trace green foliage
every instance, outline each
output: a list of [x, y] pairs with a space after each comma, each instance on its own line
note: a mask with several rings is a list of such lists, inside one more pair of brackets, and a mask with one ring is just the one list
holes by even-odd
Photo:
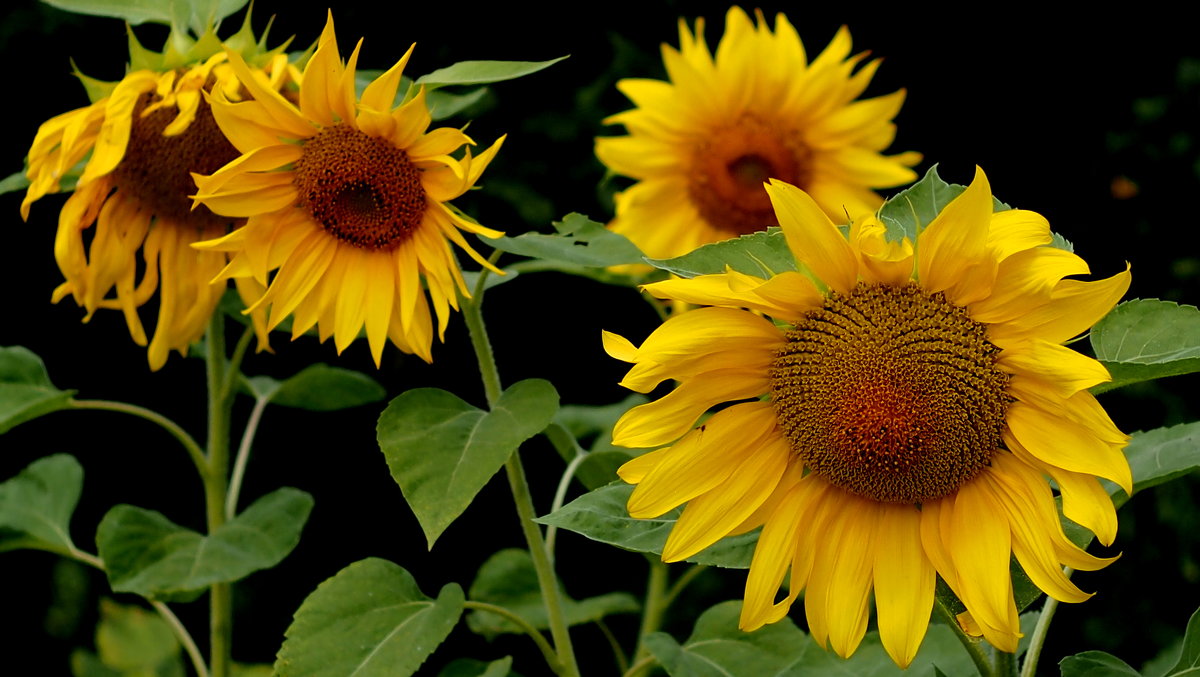
[[48, 4], [66, 11], [82, 14], [118, 18], [134, 25], [150, 22], [183, 28], [189, 27], [198, 35], [204, 33], [206, 29], [245, 6], [248, 0], [175, 0], [169, 3], [158, 0], [42, 0]]
[[1059, 664], [1062, 677], [1140, 677], [1140, 673], [1118, 658], [1102, 651], [1088, 651], [1062, 659]]
[[547, 427], [558, 409], [558, 394], [548, 381], [530, 379], [514, 384], [504, 392], [490, 413], [479, 409], [448, 392], [433, 387], [410, 390], [393, 399], [379, 418], [377, 438], [392, 474], [421, 525], [430, 548], [443, 531], [469, 506], [475, 496], [524, 441]]
[[[1200, 465], [1200, 422], [1193, 422], [1133, 434], [1125, 452], [1129, 462], [1134, 482], [1134, 493], [1166, 482], [1195, 471]], [[1110, 492], [1118, 494], [1114, 498], [1118, 506], [1126, 500], [1122, 498], [1124, 492], [1110, 484]]]
[[18, 171], [0, 180], [0, 194], [24, 190], [30, 185], [27, 177], [24, 171]]
[[553, 235], [534, 233], [527, 233], [516, 237], [482, 238], [487, 244], [507, 252], [561, 264], [559, 269], [571, 273], [578, 267], [603, 267], [644, 262], [639, 249], [625, 237], [609, 230], [599, 223], [590, 220], [582, 214], [572, 213], [553, 224], [557, 232]]
[[419, 85], [425, 85], [427, 89], [435, 89], [446, 86], [487, 84], [515, 79], [541, 71], [567, 58], [563, 56], [552, 60], [539, 62], [505, 61], [464, 61], [439, 69], [421, 77], [415, 82]]
[[22, 548], [39, 549], [62, 553], [73, 552], [75, 548], [70, 536], [69, 522], [82, 492], [83, 469], [75, 458], [65, 454], [57, 454], [36, 460], [15, 477], [0, 485], [0, 551]]
[[297, 489], [283, 488], [259, 499], [244, 512], [206, 536], [174, 524], [160, 513], [128, 505], [119, 505], [110, 510], [100, 523], [96, 538], [100, 556], [104, 562], [110, 585], [116, 592], [133, 592], [149, 598], [169, 599], [192, 598], [201, 590], [215, 583], [236, 581], [256, 571], [276, 566], [296, 545], [313, 503], [310, 495]]
[[767, 230], [716, 243], [707, 244], [679, 257], [667, 259], [646, 259], [654, 267], [684, 278], [691, 278], [699, 275], [723, 273], [728, 267], [739, 272], [760, 277], [768, 277], [781, 272], [797, 270], [797, 264], [787, 245], [785, 237], [781, 229], [774, 227]]
[[0, 347], [0, 434], [21, 423], [67, 407], [70, 399], [75, 391], [65, 391], [55, 388], [51, 382], [43, 362], [38, 356], [24, 347]]
[[1093, 327], [1089, 336], [1097, 358], [1111, 371], [1113, 381], [1092, 387], [1092, 392], [1097, 393], [1143, 381], [1200, 371], [1200, 311], [1196, 307], [1153, 299], [1140, 299], [1122, 303]]
[[869, 632], [851, 658], [844, 660], [820, 647], [788, 618], [748, 634], [737, 629], [741, 602], [732, 601], [719, 604], [705, 611], [697, 621], [692, 635], [681, 644], [665, 633], [654, 633], [647, 638], [646, 645], [671, 677], [697, 677], [739, 675], [802, 677], [806, 675], [820, 675], [837, 677], [880, 677], [889, 676], [922, 677], [934, 675], [936, 670], [948, 675], [964, 675], [977, 674], [970, 658], [949, 628], [941, 624], [932, 624], [919, 652], [908, 670], [900, 671], [883, 648], [877, 632]]
[[[549, 624], [535, 569], [529, 551], [521, 549], [505, 549], [493, 554], [480, 568], [469, 590], [470, 600], [502, 606], [521, 617], [537, 629], [547, 629]], [[598, 620], [610, 614], [638, 612], [640, 606], [633, 597], [624, 593], [611, 593], [578, 601], [569, 598], [563, 593], [562, 600], [564, 617], [568, 627]], [[489, 638], [505, 633], [519, 633], [524, 631], [504, 617], [485, 611], [475, 610], [468, 615], [467, 622], [470, 629]]]
[[352, 564], [321, 584], [305, 600], [295, 614], [275, 664], [275, 673], [280, 677], [340, 677], [353, 674], [357, 677], [402, 677], [413, 674], [450, 632], [460, 617], [464, 600], [461, 588], [453, 582], [443, 587], [436, 600], [426, 597], [406, 570], [386, 560], [370, 558]]
[[121, 605], [106, 599], [100, 603], [100, 621], [97, 626], [95, 639], [97, 654], [80, 649], [71, 655], [71, 670], [74, 677], [182, 677], [186, 675], [179, 644], [172, 629], [161, 617], [140, 607]]
[[266, 398], [274, 404], [314, 411], [332, 411], [360, 406], [382, 400], [386, 395], [386, 390], [374, 380], [360, 372], [319, 363], [310, 366], [282, 382], [263, 376], [248, 378], [246, 383], [256, 398]]
[[439, 673], [438, 677], [507, 677], [510, 673], [512, 660], [510, 656], [505, 657], [488, 663], [471, 659], [456, 659], [444, 667]]
[[[636, 519], [629, 516], [625, 506], [634, 487], [618, 481], [583, 495], [554, 512], [535, 521], [575, 532], [594, 540], [638, 552], [660, 554], [670, 532], [682, 509], [675, 509], [658, 518], [650, 519]], [[729, 568], [748, 568], [758, 536], [755, 532], [724, 539], [685, 561], [694, 563]]]

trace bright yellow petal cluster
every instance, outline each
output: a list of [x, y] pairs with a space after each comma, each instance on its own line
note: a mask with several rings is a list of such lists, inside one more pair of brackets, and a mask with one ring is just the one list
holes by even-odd
[[[937, 573], [965, 604], [979, 631], [1000, 651], [1014, 652], [1020, 634], [1009, 569], [1012, 554], [1039, 588], [1059, 601], [1078, 602], [1089, 597], [1063, 575], [1062, 565], [1092, 571], [1112, 561], [1091, 556], [1065, 538], [1048, 478], [1057, 484], [1066, 516], [1093, 531], [1103, 544], [1112, 544], [1117, 524], [1113, 505], [1097, 478], [1109, 479], [1130, 492], [1132, 476], [1121, 450], [1127, 441], [1086, 388], [1110, 379], [1103, 365], [1062, 345], [1102, 318], [1129, 288], [1129, 270], [1093, 283], [1067, 277], [1090, 272], [1083, 259], [1052, 246], [1048, 222], [1033, 212], [1014, 210], [995, 212], [988, 180], [979, 171], [971, 185], [912, 240], [888, 241], [876, 215], [863, 215], [844, 236], [812, 197], [790, 185], [774, 181], [767, 187], [789, 246], [798, 263], [824, 285], [796, 272], [765, 279], [734, 272], [647, 285], [653, 295], [707, 306], [671, 317], [639, 346], [607, 332], [604, 346], [612, 357], [634, 364], [621, 384], [646, 393], [668, 378], [680, 383], [672, 393], [629, 411], [614, 425], [614, 444], [632, 447], [662, 447], [622, 466], [620, 477], [637, 485], [627, 505], [631, 516], [649, 519], [687, 503], [662, 552], [668, 562], [688, 558], [724, 537], [763, 526], [748, 577], [740, 626], [748, 631], [783, 618], [802, 590], [811, 635], [844, 657], [853, 653], [866, 632], [872, 590], [883, 644], [898, 666], [910, 664], [927, 629]], [[838, 296], [880, 286], [917, 292], [985, 327], [999, 376], [1006, 385], [1002, 431], [985, 468], [946, 495], [917, 502], [883, 501], [842, 488], [801, 460], [805, 453], [784, 432], [786, 412], [772, 394], [783, 350], [796, 335], [788, 331]], [[693, 427], [703, 412], [727, 402], [701, 426]], [[789, 595], [775, 602], [782, 582], [790, 571]], [[957, 392], [918, 394], [929, 403]], [[780, 329], [760, 312], [790, 325]], [[905, 421], [892, 420], [890, 427], [903, 430]], [[884, 430], [850, 431], [869, 436]]]
[[230, 253], [231, 261], [217, 278], [251, 279], [267, 288], [253, 308], [269, 308], [269, 329], [293, 314], [293, 339], [316, 325], [322, 341], [332, 335], [339, 353], [364, 329], [377, 366], [388, 338], [402, 350], [430, 361], [433, 326], [422, 278], [437, 316], [439, 338], [444, 336], [451, 308], [458, 309], [458, 293], [469, 294], [449, 242], [454, 242], [482, 265], [494, 269], [464, 240], [461, 230], [496, 238], [502, 234], [472, 221], [446, 203], [470, 190], [498, 150], [503, 137], [478, 156], [450, 154], [474, 142], [457, 128], [429, 128], [431, 117], [423, 88], [399, 106], [392, 107], [411, 49], [389, 70], [367, 86], [359, 101], [355, 94], [356, 67], [361, 41], [345, 65], [340, 58], [331, 15], [305, 70], [297, 106], [255, 80], [251, 71], [232, 53], [231, 63], [254, 100], [238, 103], [216, 92], [212, 103], [215, 119], [242, 155], [208, 176], [196, 176], [196, 202], [220, 214], [247, 219], [246, 226], [223, 238], [197, 245], [197, 249]]
[[[22, 217], [27, 219], [33, 202], [60, 189], [60, 184], [80, 162], [86, 162], [75, 189], [60, 212], [54, 255], [66, 281], [53, 292], [55, 303], [68, 295], [87, 310], [86, 322], [99, 307], [123, 311], [132, 337], [141, 346], [148, 341], [137, 309], [160, 291], [156, 326], [146, 354], [152, 370], [163, 366], [171, 349], [182, 353], [201, 336], [224, 290], [208, 283], [226, 262], [222, 253], [193, 251], [191, 243], [223, 235], [237, 222], [204, 211], [190, 212], [191, 172], [219, 167], [237, 154], [218, 130], [203, 96], [209, 90], [237, 99], [241, 88], [223, 52], [191, 66], [162, 72], [141, 70], [128, 73], [105, 97], [88, 106], [54, 117], [40, 126], [29, 153], [27, 174], [31, 182], [21, 206]], [[254, 78], [275, 91], [284, 88], [295, 73], [283, 55], [277, 55], [263, 68], [254, 68]]]
[[906, 184], [917, 177], [910, 168], [921, 160], [918, 153], [882, 156], [895, 137], [893, 119], [904, 101], [905, 91], [856, 101], [872, 79], [880, 61], [864, 62], [865, 52], [852, 56], [850, 34], [843, 26], [826, 49], [810, 63], [798, 34], [783, 14], [777, 15], [773, 32], [760, 13], [754, 23], [742, 9], [733, 6], [726, 15], [726, 29], [714, 56], [703, 38], [704, 21], [698, 19], [694, 33], [680, 20], [680, 48], [661, 47], [669, 80], [624, 79], [617, 86], [637, 107], [605, 120], [625, 125], [629, 135], [596, 139], [596, 156], [615, 173], [637, 179], [637, 183], [616, 196], [616, 217], [610, 227], [628, 237], [652, 258], [682, 255], [700, 245], [778, 225], [762, 182], [774, 178], [802, 187], [832, 219], [876, 209], [883, 201], [873, 190]]

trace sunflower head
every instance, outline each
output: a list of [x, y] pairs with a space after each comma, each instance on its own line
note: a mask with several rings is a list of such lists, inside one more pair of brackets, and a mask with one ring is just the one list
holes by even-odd
[[[748, 631], [782, 618], [802, 589], [811, 635], [844, 657], [855, 651], [865, 632], [872, 589], [883, 645], [901, 668], [912, 662], [928, 624], [938, 575], [965, 605], [974, 628], [1000, 650], [1014, 652], [1020, 634], [1009, 569], [1013, 555], [1033, 582], [1056, 600], [1078, 602], [1088, 597], [1063, 575], [1062, 565], [1091, 571], [1112, 561], [1091, 556], [1065, 538], [1049, 480], [1057, 485], [1066, 517], [1092, 530], [1106, 546], [1116, 537], [1115, 510], [1098, 477], [1131, 491], [1130, 470], [1121, 451], [1127, 441], [1087, 389], [1110, 378], [1102, 364], [1063, 345], [1103, 317], [1129, 288], [1128, 270], [1094, 283], [1071, 278], [1090, 272], [1081, 257], [1052, 245], [1048, 222], [1034, 212], [995, 208], [987, 178], [979, 170], [973, 183], [931, 220], [906, 231], [872, 213], [863, 214], [844, 235], [812, 196], [776, 180], [766, 187], [797, 268], [764, 278], [734, 271], [646, 285], [654, 296], [705, 306], [671, 317], [638, 347], [613, 333], [604, 335], [608, 354], [634, 365], [621, 383], [646, 393], [668, 378], [680, 382], [671, 394], [628, 411], [614, 426], [615, 445], [659, 448], [622, 466], [619, 476], [636, 486], [627, 505], [633, 517], [650, 518], [687, 503], [662, 552], [665, 560], [686, 559], [725, 536], [763, 527], [750, 568], [740, 625]], [[781, 602], [775, 596], [790, 569], [790, 592]], [[697, 428], [696, 419], [713, 407], [722, 407]]]
[[[74, 191], [60, 211], [54, 254], [65, 280], [52, 294], [55, 302], [69, 296], [86, 309], [85, 322], [99, 308], [121, 309], [135, 343], [148, 344], [138, 309], [159, 292], [157, 324], [147, 352], [151, 369], [160, 369], [172, 349], [182, 353], [201, 336], [224, 290], [208, 283], [224, 265], [224, 255], [191, 250], [191, 243], [225, 234], [239, 222], [204, 209], [193, 210], [188, 195], [195, 191], [190, 173], [215, 171], [238, 155], [217, 125], [206, 97], [216, 91], [226, 98], [240, 99], [243, 91], [231, 68], [223, 44], [210, 32], [194, 42], [172, 39], [162, 54], [146, 50], [130, 33], [131, 69], [118, 83], [103, 83], [80, 75], [94, 101], [89, 106], [59, 115], [41, 124], [29, 152], [27, 174], [30, 184], [21, 206], [22, 218], [28, 218], [32, 203], [74, 181]], [[248, 21], [230, 42], [252, 56], [254, 77], [265, 87], [285, 92], [299, 75], [279, 48], [267, 52], [251, 38]]]
[[227, 217], [248, 219], [245, 226], [225, 237], [195, 245], [202, 251], [228, 253], [232, 260], [217, 277], [252, 281], [265, 289], [251, 309], [269, 309], [268, 330], [293, 314], [293, 339], [316, 325], [321, 340], [332, 336], [340, 353], [364, 330], [377, 366], [388, 339], [402, 350], [430, 361], [433, 329], [430, 300], [437, 315], [439, 337], [444, 335], [451, 308], [458, 309], [458, 294], [468, 294], [451, 241], [482, 265], [496, 270], [467, 244], [462, 231], [498, 238], [502, 233], [479, 225], [447, 203], [472, 188], [501, 145], [503, 137], [477, 156], [461, 148], [475, 144], [461, 129], [429, 127], [432, 119], [423, 87], [410, 87], [397, 103], [402, 74], [413, 48], [355, 97], [355, 81], [360, 42], [346, 63], [341, 62], [331, 14], [307, 67], [295, 103], [262, 84], [237, 54], [229, 53], [229, 62], [253, 100], [239, 103], [216, 91], [211, 99], [215, 118], [238, 152], [233, 160], [207, 175], [196, 174], [196, 205]]
[[714, 55], [705, 43], [702, 21], [697, 21], [694, 33], [680, 20], [680, 48], [663, 45], [662, 52], [669, 80], [624, 79], [617, 86], [637, 107], [606, 119], [626, 126], [628, 136], [597, 138], [596, 154], [612, 172], [636, 179], [636, 184], [616, 196], [616, 216], [611, 227], [628, 237], [652, 258], [680, 256], [700, 245], [779, 225], [762, 182], [772, 178], [801, 187], [834, 219], [875, 209], [883, 201], [873, 190], [905, 184], [917, 178], [910, 167], [920, 161], [920, 154], [881, 155], [896, 135], [893, 119], [904, 100], [904, 90], [872, 99], [856, 100], [870, 81], [880, 61], [865, 61], [866, 53], [851, 56], [850, 34], [843, 26], [826, 49], [810, 63], [796, 31], [782, 14], [777, 15], [773, 31], [759, 12], [754, 23], [740, 7], [727, 12], [725, 31]]

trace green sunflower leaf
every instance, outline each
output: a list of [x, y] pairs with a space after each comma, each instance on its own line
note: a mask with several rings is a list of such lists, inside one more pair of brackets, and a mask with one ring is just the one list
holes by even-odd
[[777, 226], [767, 230], [720, 242], [704, 245], [685, 255], [668, 259], [645, 259], [652, 266], [684, 278], [691, 278], [699, 275], [723, 273], [727, 266], [741, 273], [767, 278], [778, 273], [797, 270], [796, 261], [788, 248], [784, 234]]
[[[469, 590], [469, 598], [474, 601], [484, 602], [503, 607], [525, 619], [535, 628], [547, 629], [549, 624], [535, 569], [528, 551], [521, 549], [504, 549], [492, 555], [480, 568]], [[571, 599], [562, 592], [564, 621], [570, 626], [591, 622], [612, 614], [637, 612], [641, 607], [631, 595], [624, 593], [611, 593], [578, 601]], [[471, 630], [490, 639], [500, 634], [525, 632], [522, 628], [501, 616], [481, 610], [475, 610], [468, 615], [467, 624]]]
[[1196, 610], [1191, 617], [1188, 623], [1180, 651], [1179, 659], [1174, 666], [1166, 673], [1165, 677], [1172, 677], [1176, 675], [1195, 674], [1200, 671], [1200, 610]]
[[[583, 495], [552, 513], [534, 520], [542, 524], [550, 525], [578, 533], [590, 539], [638, 552], [660, 554], [682, 509], [676, 509], [654, 519], [636, 519], [629, 516], [626, 505], [634, 486], [618, 481]], [[748, 568], [758, 536], [755, 532], [724, 539], [687, 560], [692, 563], [728, 568]]]
[[[1196, 471], [1200, 466], [1200, 422], [1193, 422], [1133, 434], [1125, 452], [1132, 474], [1135, 492], [1150, 488]], [[1127, 499], [1122, 490], [1110, 484], [1110, 493], [1115, 492], [1114, 501], [1118, 507]]]
[[538, 72], [569, 57], [565, 56], [551, 60], [539, 62], [505, 61], [463, 61], [432, 72], [417, 79], [417, 84], [423, 84], [429, 89], [458, 85], [481, 85], [515, 79]]
[[21, 423], [67, 407], [74, 390], [68, 391], [56, 389], [51, 382], [43, 362], [38, 356], [24, 347], [0, 347], [0, 434]]
[[592, 221], [582, 214], [570, 213], [560, 221], [552, 222], [558, 234], [526, 233], [516, 237], [480, 238], [486, 243], [501, 250], [520, 255], [568, 265], [591, 267], [604, 267], [643, 262], [643, 256], [640, 250], [625, 237], [609, 230], [599, 223]]
[[377, 438], [392, 474], [421, 525], [430, 548], [443, 531], [468, 507], [476, 495], [524, 441], [546, 428], [558, 410], [558, 394], [548, 381], [529, 379], [515, 384], [505, 391], [490, 412], [479, 409], [448, 392], [433, 387], [410, 390], [393, 399], [379, 418]]
[[96, 538], [100, 556], [104, 562], [110, 585], [116, 592], [133, 592], [149, 598], [170, 599], [190, 598], [213, 583], [236, 581], [256, 571], [276, 566], [295, 547], [313, 504], [310, 494], [292, 488], [283, 488], [259, 499], [241, 514], [206, 536], [174, 524], [160, 513], [128, 505], [119, 505], [110, 510], [100, 523]]
[[1154, 299], [1137, 299], [1120, 304], [1092, 328], [1089, 338], [1096, 356], [1112, 374], [1113, 381], [1095, 386], [1091, 391], [1097, 393], [1138, 382], [1200, 371], [1200, 311], [1196, 307]]
[[185, 673], [179, 644], [173, 630], [158, 614], [136, 606], [121, 605], [106, 599], [101, 601], [100, 609], [101, 619], [96, 630], [96, 646], [99, 659], [103, 665], [123, 675], [137, 674], [163, 676], [176, 675], [183, 677]]
[[506, 657], [486, 663], [478, 660], [461, 658], [453, 660], [438, 673], [438, 677], [506, 677], [510, 675], [512, 660], [511, 655]]
[[436, 600], [424, 595], [411, 575], [396, 564], [378, 558], [369, 558], [352, 564], [321, 584], [302, 603], [286, 633], [274, 667], [278, 677], [330, 677], [353, 674], [359, 677], [401, 677], [414, 674], [423, 662], [448, 635], [461, 616], [464, 598], [461, 588], [453, 582], [443, 587]]
[[0, 551], [24, 548], [39, 549], [62, 553], [72, 552], [76, 549], [70, 535], [70, 519], [81, 495], [84, 470], [75, 458], [66, 454], [57, 454], [34, 461], [17, 475], [0, 485]]
[[63, 10], [80, 14], [118, 18], [134, 25], [148, 22], [169, 25], [173, 22], [181, 28], [190, 26], [198, 35], [215, 23], [244, 7], [248, 0], [192, 0], [188, 2], [163, 2], [159, 0], [42, 0], [48, 4]]
[[437, 90], [427, 93], [427, 104], [433, 121], [444, 120], [460, 113], [484, 99], [489, 91], [487, 87], [480, 87], [458, 94]]
[[1089, 651], [1067, 657], [1060, 661], [1059, 665], [1061, 677], [1140, 677], [1140, 673], [1120, 659], [1102, 651]]
[[[948, 183], [942, 179], [935, 164], [927, 172], [923, 178], [908, 188], [891, 198], [879, 209], [878, 216], [886, 227], [886, 240], [898, 242], [907, 237], [915, 247], [918, 234], [933, 221], [946, 205], [965, 191], [966, 186]], [[1011, 209], [1008, 205], [993, 197], [993, 211], [997, 212]]]
[[279, 384], [270, 394], [270, 403], [313, 411], [332, 411], [360, 406], [380, 401], [386, 396], [386, 390], [374, 380], [359, 372], [318, 363], [310, 366]]

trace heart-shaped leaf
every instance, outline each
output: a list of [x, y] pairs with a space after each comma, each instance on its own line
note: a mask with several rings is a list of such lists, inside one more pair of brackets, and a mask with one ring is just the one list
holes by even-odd
[[5, 432], [18, 424], [66, 407], [74, 391], [65, 391], [55, 388], [51, 382], [42, 360], [23, 346], [9, 347], [0, 347], [0, 434]]
[[433, 387], [410, 390], [393, 399], [378, 420], [377, 438], [392, 474], [421, 525], [430, 548], [443, 531], [468, 507], [476, 495], [524, 441], [547, 427], [558, 408], [558, 396], [551, 383], [537, 378], [516, 383], [504, 392], [490, 413], [479, 409], [448, 392]]
[[82, 491], [83, 469], [75, 458], [65, 454], [58, 454], [36, 460], [16, 476], [0, 485], [0, 551], [22, 548], [33, 548], [65, 553], [75, 550], [70, 535], [69, 523]]
[[[549, 627], [548, 618], [532, 560], [527, 549], [504, 549], [492, 555], [481, 567], [469, 590], [470, 598], [474, 601], [485, 602], [503, 607], [523, 618], [536, 628], [545, 629]], [[562, 594], [564, 620], [570, 626], [591, 622], [611, 614], [636, 612], [641, 607], [633, 597], [624, 593], [611, 593], [577, 601]], [[467, 618], [470, 630], [490, 638], [503, 633], [519, 633], [524, 631], [506, 618], [484, 611], [473, 611]]]
[[311, 495], [297, 489], [282, 488], [256, 501], [244, 512], [206, 536], [174, 524], [160, 513], [128, 505], [118, 505], [109, 511], [98, 528], [96, 540], [112, 589], [118, 592], [133, 592], [149, 598], [188, 598], [214, 583], [237, 581], [255, 571], [275, 566], [295, 547], [313, 504]]
[[275, 674], [282, 677], [403, 677], [413, 674], [450, 632], [461, 615], [464, 598], [461, 588], [453, 583], [444, 586], [436, 600], [426, 597], [406, 570], [388, 561], [370, 558], [352, 564], [321, 584], [301, 605], [287, 631], [275, 665]]

